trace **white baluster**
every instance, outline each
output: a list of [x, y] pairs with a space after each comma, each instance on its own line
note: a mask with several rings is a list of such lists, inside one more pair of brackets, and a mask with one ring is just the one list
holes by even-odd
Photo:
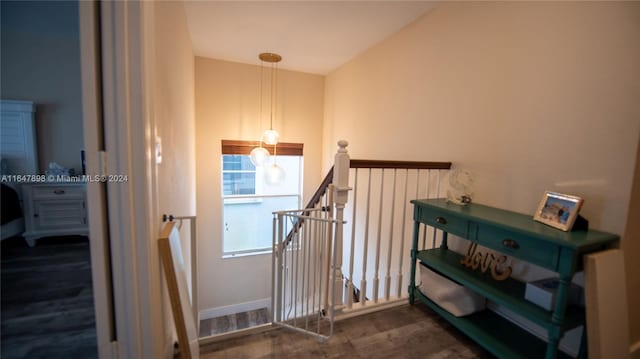
[[389, 239], [388, 244], [389, 242], [387, 257], [387, 268], [385, 280], [385, 299], [389, 301], [390, 293], [391, 275], [390, 277], [393, 242], [394, 217], [395, 213], [395, 201], [396, 183], [396, 179], [397, 171], [398, 170], [394, 169], [393, 174], [392, 195], [390, 220]]
[[373, 283], [373, 297], [374, 303], [378, 303], [379, 277], [379, 268], [381, 244], [381, 231], [383, 208], [384, 179], [384, 168], [381, 171], [381, 179], [380, 188], [378, 221], [377, 232], [376, 252], [375, 261], [375, 269]]
[[367, 197], [366, 206], [367, 212], [366, 212], [364, 240], [363, 253], [363, 264], [361, 284], [360, 291], [360, 303], [363, 307], [365, 305], [366, 297], [366, 280], [367, 260], [369, 229], [370, 207], [371, 183], [371, 168], [368, 168], [368, 176]]
[[351, 309], [353, 302], [353, 288], [354, 256], [356, 236], [356, 219], [357, 199], [358, 177], [358, 170], [356, 167], [355, 171], [355, 175], [353, 191], [353, 202], [352, 227], [350, 249], [349, 269], [349, 273], [347, 295], [347, 308]]
[[437, 177], [436, 194], [436, 198], [440, 197], [440, 175], [441, 171], [440, 170], [436, 170]]
[[404, 246], [405, 240], [408, 240], [409, 236], [406, 236], [405, 230], [406, 216], [406, 209], [408, 205], [407, 199], [408, 185], [409, 170], [406, 169], [404, 189], [403, 209], [402, 220], [401, 234], [402, 238], [400, 245], [398, 274], [397, 297], [401, 297], [402, 293], [403, 269], [404, 250]]

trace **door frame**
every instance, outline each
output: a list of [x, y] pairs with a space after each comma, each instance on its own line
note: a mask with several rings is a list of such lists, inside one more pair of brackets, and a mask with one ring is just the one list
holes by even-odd
[[153, 41], [153, 3], [149, 2], [80, 2], [80, 23], [83, 81], [83, 92], [87, 100], [83, 107], [87, 174], [126, 175], [127, 181], [107, 181], [102, 184], [88, 185], [89, 216], [98, 344], [100, 358], [147, 358], [172, 357], [172, 341], [166, 334], [157, 239], [161, 223], [157, 203], [157, 172], [154, 155], [155, 139], [155, 125], [152, 113], [152, 79], [154, 46]]
[[[113, 358], [115, 353], [112, 343], [116, 341], [116, 334], [114, 325], [111, 268], [106, 200], [106, 184], [93, 182], [86, 185], [86, 202], [89, 231], [92, 280], [98, 354], [100, 358]], [[85, 156], [85, 168], [87, 174], [100, 174], [99, 152], [104, 150], [104, 138], [101, 108], [101, 84], [99, 50], [98, 7], [96, 2], [78, 2], [81, 66], [82, 106]]]

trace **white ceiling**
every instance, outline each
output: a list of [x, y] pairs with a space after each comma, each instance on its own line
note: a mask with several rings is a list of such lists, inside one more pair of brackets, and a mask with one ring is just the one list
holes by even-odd
[[205, 57], [257, 65], [259, 64], [258, 54], [262, 52], [275, 52], [284, 57], [279, 68], [318, 74], [327, 74], [370, 47], [388, 37], [436, 6], [437, 2], [429, 1], [205, 1], [185, 0], [185, 7], [195, 55]]

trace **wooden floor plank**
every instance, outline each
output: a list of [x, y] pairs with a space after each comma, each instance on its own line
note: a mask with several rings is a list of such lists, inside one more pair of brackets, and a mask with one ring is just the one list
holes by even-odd
[[461, 358], [465, 359], [488, 358], [493, 357], [482, 349], [424, 305], [417, 304], [412, 306], [406, 305], [341, 321], [336, 322], [333, 337], [326, 343], [320, 343], [313, 337], [282, 328], [248, 336], [210, 344], [201, 347], [201, 358], [207, 359], [222, 358], [242, 358], [251, 359], [274, 358], [388, 358], [429, 358], [448, 359]]
[[42, 239], [33, 248], [26, 246], [22, 238], [9, 239], [1, 242], [1, 269], [1, 355], [2, 359], [33, 358], [97, 358], [96, 334], [92, 287], [89, 243], [86, 237], [74, 236]]

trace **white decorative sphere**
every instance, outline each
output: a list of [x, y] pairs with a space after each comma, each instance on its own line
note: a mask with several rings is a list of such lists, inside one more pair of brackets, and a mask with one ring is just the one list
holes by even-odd
[[261, 166], [268, 161], [268, 160], [270, 156], [269, 151], [262, 147], [255, 147], [250, 153], [250, 159], [252, 163], [256, 166]]
[[285, 173], [281, 166], [274, 163], [266, 169], [265, 174], [265, 182], [270, 185], [276, 185], [280, 184], [284, 181], [285, 177]]
[[263, 142], [269, 145], [275, 145], [278, 143], [279, 137], [279, 133], [275, 130], [270, 129], [272, 130], [266, 130], [263, 135]]

